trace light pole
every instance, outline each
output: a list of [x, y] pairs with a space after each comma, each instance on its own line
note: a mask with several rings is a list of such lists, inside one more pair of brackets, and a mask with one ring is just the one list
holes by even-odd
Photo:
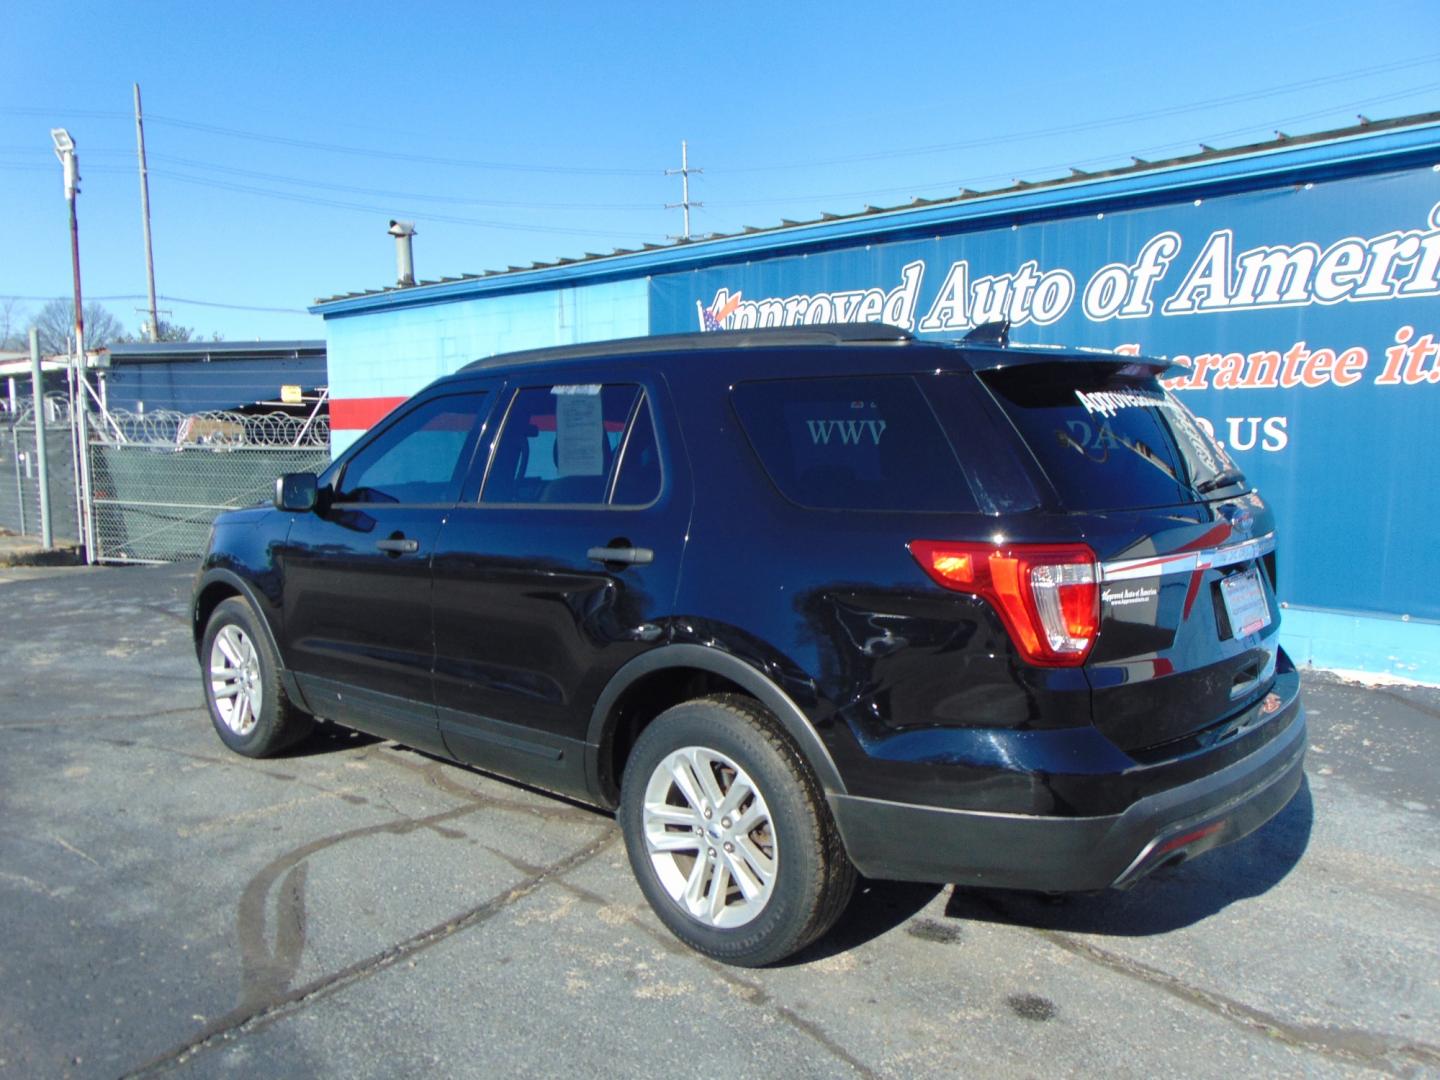
[[69, 224], [71, 244], [75, 326], [75, 346], [82, 365], [84, 353], [84, 330], [76, 203], [79, 179], [75, 143], [65, 128], [55, 128], [50, 131], [56, 155], [63, 165], [65, 192], [69, 213]]
[[75, 371], [79, 390], [74, 409], [80, 485], [77, 493], [80, 513], [79, 524], [86, 551], [86, 562], [94, 563], [94, 541], [89, 506], [90, 483], [88, 453], [87, 404], [88, 382], [85, 375], [85, 340], [76, 205], [79, 179], [75, 143], [66, 129], [56, 128], [51, 130], [54, 150], [64, 169], [65, 196], [68, 203], [73, 282]]

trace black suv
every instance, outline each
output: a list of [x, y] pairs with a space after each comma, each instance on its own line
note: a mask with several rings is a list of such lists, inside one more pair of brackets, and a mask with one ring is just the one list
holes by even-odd
[[663, 922], [693, 948], [733, 964], [774, 962], [821, 936], [846, 906], [856, 875], [1046, 891], [1116, 887], [1250, 832], [1281, 810], [1300, 785], [1306, 737], [1295, 669], [1277, 643], [1273, 514], [1187, 410], [1156, 381], [1166, 363], [1113, 354], [1009, 346], [1001, 324], [944, 345], [875, 325], [726, 332], [612, 342], [494, 357], [439, 380], [404, 403], [318, 476], [291, 473], [278, 481], [275, 503], [219, 517], [194, 590], [193, 625], [209, 709], [220, 738], [242, 755], [268, 755], [298, 740], [318, 716], [617, 811], [639, 886]]

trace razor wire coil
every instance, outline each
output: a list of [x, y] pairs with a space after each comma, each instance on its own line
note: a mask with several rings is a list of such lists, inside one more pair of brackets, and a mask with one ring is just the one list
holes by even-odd
[[92, 435], [97, 443], [172, 448], [203, 447], [214, 449], [292, 448], [328, 448], [330, 435], [328, 418], [322, 415], [310, 418], [279, 412], [256, 414], [220, 411], [194, 413], [160, 410], [139, 413], [112, 409], [105, 414], [91, 416]]

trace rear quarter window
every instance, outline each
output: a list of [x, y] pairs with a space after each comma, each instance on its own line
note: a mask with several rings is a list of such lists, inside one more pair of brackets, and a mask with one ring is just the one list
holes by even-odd
[[1180, 401], [1151, 378], [1118, 373], [1114, 366], [1067, 361], [1043, 365], [1025, 365], [987, 373], [982, 377], [1056, 489], [1065, 508], [1075, 511], [1146, 508], [1204, 500], [1207, 482], [1234, 470], [1233, 463]]
[[798, 379], [743, 383], [732, 391], [732, 403], [748, 440], [774, 486], [790, 501], [810, 508], [891, 511], [974, 512], [976, 504], [965, 475], [935, 415], [914, 379], [909, 376]]

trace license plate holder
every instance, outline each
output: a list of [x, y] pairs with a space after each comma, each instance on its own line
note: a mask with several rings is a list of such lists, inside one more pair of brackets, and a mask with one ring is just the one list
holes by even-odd
[[1272, 620], [1265, 594], [1256, 569], [1252, 568], [1229, 576], [1219, 582], [1221, 596], [1233, 636], [1237, 638], [1244, 637], [1262, 630], [1271, 624]]

